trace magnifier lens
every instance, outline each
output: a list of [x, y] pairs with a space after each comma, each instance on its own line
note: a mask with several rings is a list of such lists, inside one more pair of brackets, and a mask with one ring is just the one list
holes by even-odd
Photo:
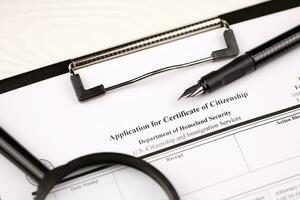
[[[38, 180], [38, 187], [34, 200], [66, 200], [70, 199], [74, 200], [87, 199], [91, 200], [96, 199], [122, 200], [127, 199], [133, 200], [136, 199], [149, 199], [180, 200], [179, 196], [176, 190], [164, 174], [163, 174], [153, 166], [139, 158], [124, 154], [111, 152], [96, 153], [83, 156], [73, 160], [63, 165], [50, 170], [46, 169], [31, 153], [24, 148], [0, 127], [0, 151], [10, 159], [14, 163], [26, 173], [36, 180]], [[86, 170], [92, 168], [94, 173], [86, 173]], [[101, 166], [102, 170], [95, 170], [95, 167]], [[75, 172], [75, 179], [69, 180]], [[107, 167], [103, 170], [103, 166], [114, 166], [112, 167]], [[85, 176], [79, 176], [79, 174]]]
[[121, 166], [119, 167], [111, 167], [89, 175], [84, 176], [68, 182], [60, 184], [50, 191], [46, 199], [49, 200], [97, 200], [101, 199], [106, 200], [154, 200], [167, 200], [168, 197], [164, 191], [152, 178], [135, 169]]
[[[161, 200], [179, 200], [178, 194], [173, 186], [167, 178], [158, 170], [153, 166], [146, 162], [138, 158], [129, 155], [117, 153], [97, 153], [81, 157], [74, 160], [47, 173], [40, 183], [37, 191], [35, 200], [79, 200], [83, 199], [96, 200], [102, 199], [115, 200], [154, 200], [152, 199]], [[92, 166], [94, 170], [98, 166], [102, 167], [107, 165], [111, 166], [100, 170], [96, 170], [91, 174], [85, 172]], [[64, 183], [60, 181], [69, 179], [76, 173], [77, 178]], [[85, 174], [84, 176], [78, 176], [78, 172]]]

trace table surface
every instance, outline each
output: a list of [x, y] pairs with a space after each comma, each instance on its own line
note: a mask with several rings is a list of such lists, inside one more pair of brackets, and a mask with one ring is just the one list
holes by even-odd
[[0, 10], [0, 79], [6, 78], [57, 62], [83, 55], [136, 39], [163, 31], [219, 15], [233, 10], [262, 2], [262, 0], [212, 0], [208, 1], [200, 0], [187, 0], [183, 1], [165, 0], [97, 0], [90, 1], [82, 0], [65, 1], [49, 0], [37, 1], [39, 0], [26, 0], [20, 1], [14, 0], [8, 1], [2, 0]]

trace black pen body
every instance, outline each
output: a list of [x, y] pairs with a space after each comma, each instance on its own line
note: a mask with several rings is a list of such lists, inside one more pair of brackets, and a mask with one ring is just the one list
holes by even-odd
[[246, 53], [241, 56], [240, 56], [221, 68], [217, 70], [211, 72], [201, 78], [198, 82], [198, 84], [199, 84], [203, 87], [204, 93], [209, 93], [214, 91], [240, 78], [256, 70], [256, 65], [254, 61], [251, 57], [251, 56]]
[[254, 71], [264, 64], [265, 61], [273, 59], [277, 55], [293, 46], [294, 46], [300, 43], [300, 24], [292, 29], [264, 43], [240, 56], [224, 66], [217, 70], [213, 71], [206, 75], [201, 78], [198, 83], [203, 89], [204, 93], [209, 93], [214, 91], [242, 77]]
[[257, 67], [259, 67], [266, 61], [272, 58], [291, 47], [296, 45], [300, 43], [300, 25], [297, 26], [282, 34], [266, 42], [251, 50], [247, 52], [252, 58], [256, 64]]

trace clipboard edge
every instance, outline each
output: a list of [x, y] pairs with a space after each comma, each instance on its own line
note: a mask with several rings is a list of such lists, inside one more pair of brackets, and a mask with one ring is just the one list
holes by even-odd
[[[1, 94], [20, 88], [42, 81], [51, 78], [64, 74], [69, 72], [69, 64], [73, 60], [69, 59], [64, 61], [59, 62], [40, 68], [17, 75], [1, 80], [0, 81], [0, 94]], [[268, 1], [258, 4], [240, 9], [227, 13], [218, 16], [218, 17], [227, 21], [231, 25], [267, 15], [286, 10], [300, 6], [300, 0], [287, 0], [283, 1], [279, 0], [274, 0], [272, 1]]]

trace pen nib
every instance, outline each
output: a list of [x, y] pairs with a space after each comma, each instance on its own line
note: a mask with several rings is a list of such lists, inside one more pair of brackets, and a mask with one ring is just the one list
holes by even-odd
[[204, 93], [204, 89], [202, 85], [201, 84], [198, 84], [194, 85], [191, 87], [185, 90], [184, 93], [177, 99], [179, 100], [183, 98], [188, 98], [193, 97], [199, 94], [203, 94]]

